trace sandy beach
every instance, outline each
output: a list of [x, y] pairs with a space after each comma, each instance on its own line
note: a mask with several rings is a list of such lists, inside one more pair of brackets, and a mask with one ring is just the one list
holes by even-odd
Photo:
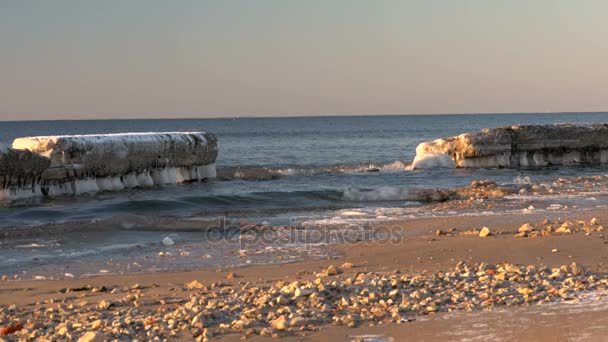
[[415, 342], [608, 341], [608, 70], [606, 66], [607, 2], [543, 1], [181, 1], [175, 5], [164, 1], [0, 1], [0, 338], [0, 342], [244, 341]]
[[[364, 242], [330, 246], [341, 257], [334, 259], [222, 269], [116, 276], [112, 275], [61, 281], [19, 281], [3, 280], [0, 284], [1, 321], [4, 328], [12, 326], [21, 330], [1, 337], [7, 340], [32, 339], [41, 337], [78, 340], [86, 331], [95, 340], [142, 338], [180, 340], [266, 340], [265, 335], [294, 340], [324, 341], [337, 340], [387, 341], [418, 340], [535, 340], [544, 341], [567, 340], [572, 337], [582, 340], [597, 340], [607, 332], [608, 299], [604, 299], [608, 285], [607, 244], [601, 225], [608, 217], [603, 211], [561, 211], [557, 220], [542, 214], [528, 216], [516, 215], [423, 219], [391, 224], [404, 226], [407, 236], [389, 241]], [[361, 288], [354, 285], [353, 279], [362, 278], [371, 289], [378, 279], [409, 279], [420, 277], [426, 281], [437, 281], [438, 275], [454, 272], [458, 263], [468, 265], [473, 273], [462, 281], [472, 287], [463, 293], [462, 301], [477, 303], [470, 306], [449, 306], [445, 300], [432, 310], [419, 305], [400, 309], [397, 316], [391, 314], [392, 301], [398, 302], [403, 295], [412, 295], [412, 288], [396, 286], [393, 300], [387, 302], [382, 291], [378, 292], [380, 306], [366, 319], [355, 318], [351, 321], [332, 321], [332, 317], [348, 317], [348, 313], [361, 314], [361, 304], [336, 304], [353, 293], [361, 294]], [[293, 293], [275, 298], [278, 293], [270, 294], [267, 302], [234, 304], [241, 313], [251, 307], [261, 311], [248, 322], [238, 323], [221, 314], [229, 304], [205, 301], [210, 298], [239, 297], [254, 289], [264, 292], [296, 282], [316, 293], [315, 284], [352, 284], [334, 292], [327, 290], [326, 312], [316, 312], [298, 301], [298, 295]], [[497, 301], [480, 306], [477, 292], [488, 288], [477, 278], [487, 274], [491, 278], [502, 272], [508, 275], [503, 286], [516, 288], [529, 287], [531, 292], [507, 293], [513, 300], [501, 301], [498, 292], [488, 295]], [[565, 264], [554, 285], [563, 291], [554, 296], [543, 293], [537, 299], [532, 279], [540, 276], [532, 271], [526, 276], [527, 269], [546, 270], [544, 278]], [[552, 232], [536, 237], [514, 237], [523, 223], [530, 223], [538, 232], [552, 226]], [[468, 230], [489, 227], [492, 234], [484, 238]], [[206, 302], [207, 306], [192, 310], [191, 297]], [[570, 233], [555, 233], [565, 222], [570, 222]], [[187, 307], [186, 319], [168, 318]], [[518, 277], [512, 277], [508, 267], [517, 267]], [[198, 311], [203, 313], [199, 322], [191, 322]], [[486, 265], [481, 274], [474, 272], [481, 263]], [[281, 316], [288, 324], [275, 321]], [[572, 274], [572, 264], [579, 268]]]

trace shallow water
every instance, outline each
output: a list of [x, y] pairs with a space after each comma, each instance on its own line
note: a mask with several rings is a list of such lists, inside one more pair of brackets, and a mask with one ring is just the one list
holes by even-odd
[[0, 126], [0, 143], [10, 143], [14, 137], [34, 135], [196, 130], [210, 131], [218, 135], [220, 152], [217, 165], [221, 181], [92, 195], [75, 198], [35, 199], [0, 204], [0, 227], [108, 217], [122, 213], [168, 216], [206, 215], [217, 216], [246, 210], [260, 212], [345, 208], [362, 207], [399, 207], [420, 205], [407, 192], [413, 188], [450, 188], [467, 185], [473, 179], [489, 178], [501, 183], [512, 182], [514, 178], [528, 176], [536, 181], [574, 175], [606, 174], [605, 167], [557, 167], [538, 170], [449, 170], [445, 169], [405, 171], [406, 165], [413, 159], [418, 142], [488, 127], [527, 123], [582, 122], [602, 122], [608, 119], [608, 113], [564, 114], [456, 115], [422, 116], [372, 116], [348, 117], [210, 119], [65, 121], [3, 122]]
[[[232, 221], [252, 221], [276, 225], [289, 225], [295, 221], [313, 226], [332, 224], [363, 224], [379, 220], [404, 219], [429, 216], [468, 214], [464, 211], [426, 209], [411, 190], [463, 187], [476, 179], [491, 179], [501, 184], [517, 183], [528, 178], [535, 182], [552, 181], [556, 178], [608, 174], [606, 167], [553, 167], [536, 170], [486, 169], [439, 169], [407, 171], [407, 166], [414, 156], [416, 146], [420, 142], [488, 127], [528, 123], [587, 122], [606, 122], [608, 113], [553, 114], [323, 117], [309, 118], [276, 118], [68, 121], [4, 122], [0, 126], [0, 143], [10, 144], [14, 137], [36, 135], [199, 130], [216, 133], [219, 139], [218, 180], [207, 183], [187, 184], [82, 196], [32, 199], [0, 204], [0, 232], [12, 229], [43, 231], [48, 224], [76, 227], [82, 222], [93, 223], [98, 232], [88, 231], [89, 223], [77, 232], [60, 234], [60, 247], [47, 245], [49, 237], [33, 237], [26, 241], [1, 240], [6, 268], [0, 272], [12, 272], [22, 267], [47, 267], [51, 259], [60, 264], [71, 262], [95, 263], [102, 259], [128, 260], [133, 250], [140, 258], [148, 248], [151, 254], [159, 254], [158, 242], [172, 231], [164, 231], [158, 222], [164, 219], [192, 218], [210, 220], [225, 217]], [[533, 203], [537, 211], [551, 211], [550, 204], [562, 204], [595, 207], [606, 204], [602, 191], [589, 203], [590, 194], [583, 197], [533, 198], [515, 197], [509, 210], [522, 212]], [[192, 264], [176, 259], [190, 267], [206, 267], [214, 264], [200, 258]], [[196, 233], [179, 232], [182, 242], [196, 241]], [[129, 230], [156, 225], [159, 231], [142, 233]], [[34, 248], [15, 248], [17, 244], [25, 245], [33, 243], [44, 244]], [[199, 243], [199, 249], [213, 251], [214, 247]], [[469, 214], [497, 214], [492, 211], [473, 211]], [[170, 262], [162, 261], [166, 267], [174, 267]], [[224, 247], [233, 251], [238, 247]], [[292, 252], [300, 258], [305, 255]], [[260, 262], [269, 262], [261, 257]]]

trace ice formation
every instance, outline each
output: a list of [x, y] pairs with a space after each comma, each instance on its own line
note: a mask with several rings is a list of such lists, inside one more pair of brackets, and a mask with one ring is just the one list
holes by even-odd
[[478, 132], [466, 133], [453, 137], [420, 143], [416, 150], [416, 155], [411, 168], [418, 169], [432, 168], [446, 165], [449, 156], [454, 167], [469, 168], [492, 168], [497, 167], [514, 168], [539, 167], [551, 165], [590, 164], [602, 164], [608, 162], [608, 124], [596, 124], [565, 124], [543, 125], [521, 125], [484, 129]]
[[215, 162], [217, 155], [217, 139], [213, 134], [198, 132], [170, 132], [166, 133], [133, 133], [117, 134], [27, 137], [15, 139], [11, 148], [0, 148], [0, 179], [4, 180], [0, 187], [0, 199], [10, 199], [46, 195], [53, 196], [66, 194], [73, 195], [103, 191], [111, 191], [129, 188], [197, 181], [216, 177]]

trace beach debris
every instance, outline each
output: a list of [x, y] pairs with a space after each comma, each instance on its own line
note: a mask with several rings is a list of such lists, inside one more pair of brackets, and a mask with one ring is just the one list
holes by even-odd
[[230, 272], [226, 277], [226, 279], [234, 279], [238, 277], [239, 276], [234, 273], [235, 272]]
[[17, 323], [4, 328], [0, 330], [0, 335], [9, 335], [19, 331], [23, 329], [24, 328], [23, 324], [19, 323]]
[[479, 235], [479, 237], [486, 237], [491, 235], [491, 232], [489, 228], [488, 227], [484, 227], [480, 230]]
[[171, 246], [175, 244], [174, 240], [168, 236], [162, 239], [162, 244], [165, 246]]

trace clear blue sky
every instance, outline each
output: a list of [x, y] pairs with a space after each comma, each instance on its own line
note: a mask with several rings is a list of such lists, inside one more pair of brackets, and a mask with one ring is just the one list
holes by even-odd
[[0, 120], [132, 117], [184, 117], [401, 114], [493, 112], [608, 111], [608, 1], [602, 0], [447, 0], [393, 1], [349, 0], [135, 1], [0, 0]]

